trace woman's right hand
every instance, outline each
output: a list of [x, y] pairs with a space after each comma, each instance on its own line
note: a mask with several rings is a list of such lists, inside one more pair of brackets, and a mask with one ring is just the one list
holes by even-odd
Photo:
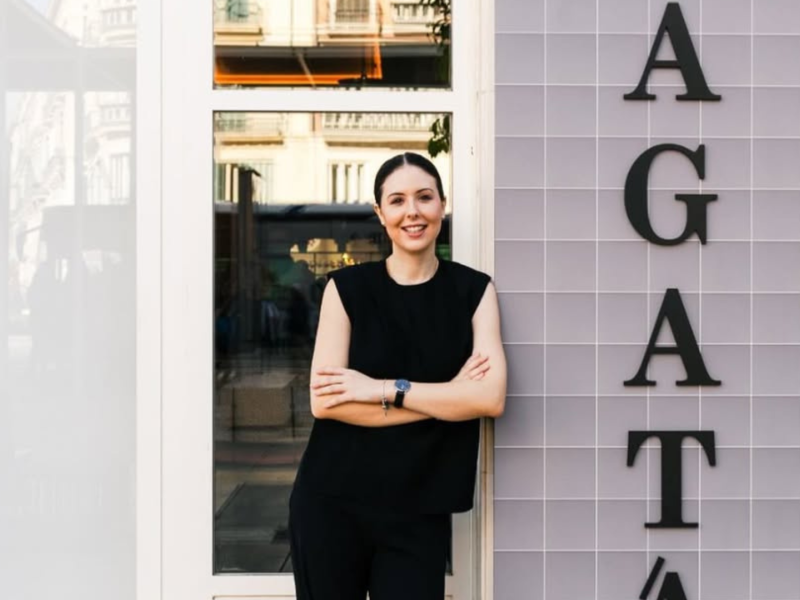
[[479, 353], [473, 353], [464, 364], [459, 372], [451, 381], [472, 380], [481, 380], [490, 367], [488, 360], [489, 356], [484, 356]]

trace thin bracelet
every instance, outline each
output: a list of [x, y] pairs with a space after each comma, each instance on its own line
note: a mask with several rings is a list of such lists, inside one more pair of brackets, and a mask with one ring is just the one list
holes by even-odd
[[381, 404], [383, 408], [385, 417], [388, 417], [388, 413], [389, 405], [385, 392], [386, 378], [383, 381]]

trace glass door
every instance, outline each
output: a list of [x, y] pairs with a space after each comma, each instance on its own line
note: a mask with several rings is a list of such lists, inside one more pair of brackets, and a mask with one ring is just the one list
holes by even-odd
[[[460, 54], [452, 52], [475, 25], [474, 0], [391, 0], [211, 0], [214, 11], [190, 10], [163, 3], [163, 119], [162, 316], [163, 596], [173, 598], [294, 597], [287, 525], [289, 492], [312, 425], [308, 393], [308, 374], [322, 291], [329, 270], [388, 256], [391, 247], [372, 209], [372, 182], [384, 160], [406, 150], [428, 155], [440, 169], [448, 199], [448, 219], [436, 246], [438, 255], [477, 266], [477, 184], [474, 49], [463, 43]], [[474, 596], [480, 510], [455, 516], [446, 596], [466, 599]]]

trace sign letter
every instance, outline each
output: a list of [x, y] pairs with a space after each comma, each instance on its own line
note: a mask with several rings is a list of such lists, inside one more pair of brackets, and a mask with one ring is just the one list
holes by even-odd
[[[677, 2], [669, 2], [667, 6], [656, 36], [644, 71], [637, 88], [632, 92], [624, 95], [625, 100], [654, 100], [656, 96], [647, 92], [647, 85], [650, 73], [654, 68], [665, 68], [679, 69], [686, 85], [687, 92], [676, 96], [677, 100], [719, 101], [722, 97], [711, 92], [707, 84], [684, 19], [680, 6]], [[669, 33], [676, 60], [656, 60], [665, 33]]]

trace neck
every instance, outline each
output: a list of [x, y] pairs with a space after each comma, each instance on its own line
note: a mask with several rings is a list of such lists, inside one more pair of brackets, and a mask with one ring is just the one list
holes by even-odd
[[420, 283], [424, 282], [432, 278], [438, 268], [439, 262], [433, 251], [424, 254], [414, 255], [394, 251], [386, 260], [386, 264], [390, 275], [396, 282], [406, 285]]

